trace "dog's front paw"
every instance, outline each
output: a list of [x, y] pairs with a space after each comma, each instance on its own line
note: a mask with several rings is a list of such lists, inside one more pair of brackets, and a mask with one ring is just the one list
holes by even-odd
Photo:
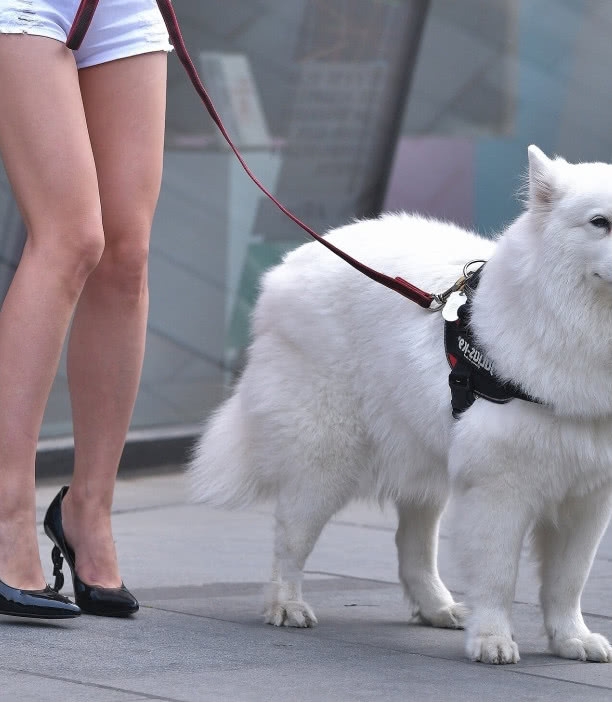
[[314, 613], [308, 604], [303, 601], [285, 601], [271, 603], [266, 606], [264, 613], [264, 622], [276, 626], [282, 626], [303, 628], [314, 627], [317, 623], [317, 619]]
[[479, 636], [469, 637], [466, 650], [471, 660], [492, 664], [502, 664], [517, 663], [520, 659], [517, 645], [509, 636], [495, 635], [485, 635]]
[[462, 603], [452, 603], [452, 604], [441, 608], [435, 612], [425, 614], [420, 611], [419, 616], [422, 622], [431, 626], [441, 628], [445, 628], [460, 629], [464, 628], [465, 621], [468, 614], [468, 608]]
[[612, 647], [607, 639], [602, 635], [595, 633], [590, 633], [583, 636], [563, 639], [553, 639], [551, 646], [554, 653], [561, 657], [576, 660], [612, 663]]

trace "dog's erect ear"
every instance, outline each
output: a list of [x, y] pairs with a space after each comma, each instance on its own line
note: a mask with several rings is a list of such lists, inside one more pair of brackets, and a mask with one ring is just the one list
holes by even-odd
[[528, 147], [529, 171], [529, 204], [530, 208], [548, 209], [551, 205], [553, 201], [555, 189], [555, 177], [553, 161], [546, 156], [535, 144]]

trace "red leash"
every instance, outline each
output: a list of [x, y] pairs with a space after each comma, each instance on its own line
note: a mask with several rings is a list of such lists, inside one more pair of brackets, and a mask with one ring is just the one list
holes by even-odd
[[[350, 256], [316, 233], [279, 202], [256, 178], [231, 140], [212, 102], [201, 81], [185, 45], [172, 4], [171, 0], [157, 0], [158, 6], [167, 28], [172, 44], [194, 87], [207, 109], [211, 117], [248, 175], [259, 188], [283, 213], [315, 239], [359, 271], [371, 279], [399, 293], [425, 308], [430, 308], [432, 301], [440, 302], [440, 298], [417, 288], [400, 277], [393, 278], [371, 268]], [[80, 4], [66, 42], [68, 48], [75, 50], [79, 48], [93, 17], [99, 0], [81, 0]]]

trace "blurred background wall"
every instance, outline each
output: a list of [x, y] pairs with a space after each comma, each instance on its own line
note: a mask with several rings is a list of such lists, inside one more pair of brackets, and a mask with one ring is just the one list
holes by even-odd
[[[254, 0], [180, 0], [174, 4], [186, 42], [224, 121], [255, 173], [294, 212], [319, 231], [384, 210], [415, 210], [473, 227], [485, 236], [496, 232], [520, 211], [515, 195], [525, 168], [527, 144], [534, 142], [550, 154], [557, 152], [572, 160], [611, 160], [609, 120], [612, 97], [605, 80], [612, 61], [612, 4], [605, 0]], [[192, 436], [200, 422], [220, 400], [243, 363], [249, 336], [249, 318], [261, 272], [278, 261], [285, 251], [307, 240], [306, 235], [265, 200], [221, 141], [174, 55], [170, 57], [164, 181], [152, 235], [150, 266], [150, 318], [143, 378], [132, 424], [132, 437]], [[0, 167], [0, 294], [5, 295], [21, 253], [25, 231], [4, 174]], [[69, 439], [72, 429], [64, 359], [47, 406], [41, 442]]]

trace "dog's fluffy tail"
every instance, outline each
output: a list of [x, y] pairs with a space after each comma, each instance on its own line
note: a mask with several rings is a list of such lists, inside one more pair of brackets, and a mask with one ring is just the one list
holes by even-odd
[[206, 424], [203, 433], [194, 447], [187, 468], [191, 494], [194, 501], [222, 507], [235, 508], [246, 506], [258, 498], [260, 490], [254, 473], [251, 469], [240, 396], [240, 392], [235, 392], [210, 418]]

